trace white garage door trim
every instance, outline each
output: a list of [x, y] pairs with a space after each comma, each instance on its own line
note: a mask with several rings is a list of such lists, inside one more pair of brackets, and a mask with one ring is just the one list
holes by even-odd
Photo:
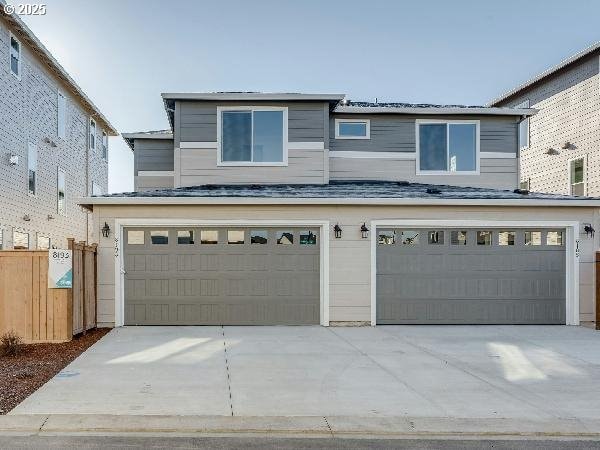
[[329, 236], [330, 221], [301, 221], [279, 220], [204, 220], [182, 219], [155, 219], [131, 218], [129, 219], [116, 219], [114, 223], [115, 233], [115, 326], [123, 326], [125, 316], [124, 309], [125, 305], [124, 298], [124, 270], [123, 231], [125, 227], [180, 226], [270, 226], [276, 227], [281, 226], [305, 226], [320, 227], [320, 245], [320, 325], [329, 326]]
[[517, 228], [566, 228], [566, 245], [565, 249], [567, 257], [566, 268], [566, 325], [579, 325], [579, 240], [578, 236], [579, 222], [559, 221], [493, 221], [471, 220], [372, 220], [370, 224], [371, 234], [371, 325], [376, 326], [376, 309], [377, 305], [376, 298], [376, 272], [377, 228], [394, 226], [403, 227], [415, 227], [424, 228], [428, 227], [445, 228], [454, 228], [458, 227], [473, 228], [485, 227], [490, 228], [502, 228], [506, 227]]

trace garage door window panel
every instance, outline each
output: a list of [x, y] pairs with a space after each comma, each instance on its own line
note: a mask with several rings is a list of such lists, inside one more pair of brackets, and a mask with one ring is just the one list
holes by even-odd
[[500, 231], [498, 234], [498, 245], [501, 246], [514, 246], [516, 241], [516, 232], [512, 231]]
[[201, 240], [201, 244], [207, 245], [207, 244], [211, 245], [218, 244], [219, 240], [218, 230], [201, 230], [200, 233]]
[[192, 230], [178, 230], [177, 233], [177, 243], [180, 245], [189, 245], [194, 244], [194, 231]]
[[491, 246], [493, 241], [493, 236], [492, 231], [486, 231], [480, 230], [476, 232], [476, 237], [477, 245], [480, 246]]
[[411, 230], [403, 230], [401, 233], [401, 239], [402, 245], [418, 245], [419, 243], [419, 234], [421, 234], [417, 231]]
[[242, 230], [228, 230], [227, 234], [228, 238], [228, 244], [239, 245], [243, 245], [245, 242], [245, 232]]
[[145, 241], [145, 232], [142, 230], [128, 230], [127, 235], [127, 244], [130, 245], [144, 245]]
[[294, 241], [294, 235], [292, 231], [288, 230], [280, 230], [282, 231], [277, 231], [277, 244], [280, 245], [293, 245]]
[[525, 231], [524, 236], [524, 242], [525, 246], [541, 246], [542, 244], [542, 232], [540, 231]]
[[316, 245], [317, 243], [317, 237], [316, 233], [311, 230], [302, 230], [299, 234], [299, 244], [302, 245]]
[[547, 231], [546, 245], [551, 246], [562, 246], [564, 242], [563, 236], [563, 232], [561, 231]]
[[154, 230], [150, 232], [151, 243], [157, 245], [168, 245], [168, 230]]
[[379, 230], [378, 233], [378, 244], [381, 245], [392, 245], [396, 243], [396, 232], [393, 230]]
[[443, 245], [444, 243], [444, 231], [429, 231], [428, 234], [428, 243], [431, 245]]
[[268, 232], [265, 230], [251, 230], [250, 233], [250, 243], [253, 244], [257, 244], [264, 245], [268, 244]]
[[462, 245], [467, 245], [468, 241], [467, 236], [467, 231], [463, 230], [452, 230], [451, 233], [451, 239], [450, 243], [455, 246], [457, 245], [461, 246]]

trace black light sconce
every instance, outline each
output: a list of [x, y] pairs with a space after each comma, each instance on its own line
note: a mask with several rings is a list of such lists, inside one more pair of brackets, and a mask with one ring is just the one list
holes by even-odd
[[333, 229], [334, 231], [334, 236], [337, 240], [338, 239], [342, 237], [342, 228], [338, 225], [340, 224], [336, 224]]
[[586, 234], [586, 236], [591, 237], [593, 238], [595, 233], [595, 229], [593, 228], [591, 224], [587, 223], [585, 224], [584, 225], [584, 230]]
[[105, 222], [105, 223], [101, 230], [103, 237], [108, 238], [110, 234], [110, 229], [109, 225]]
[[361, 237], [364, 239], [368, 238], [369, 234], [369, 230], [367, 227], [365, 221], [360, 228], [361, 233]]

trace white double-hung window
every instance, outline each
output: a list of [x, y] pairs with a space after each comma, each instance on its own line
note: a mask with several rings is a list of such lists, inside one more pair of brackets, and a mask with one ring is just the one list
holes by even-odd
[[65, 139], [66, 135], [66, 99], [65, 95], [58, 91], [57, 98], [57, 136], [60, 138]]
[[479, 174], [479, 121], [448, 121], [416, 120], [417, 167], [417, 173], [422, 175], [467, 174]]
[[37, 191], [37, 168], [38, 150], [36, 144], [28, 143], [28, 157], [27, 161], [28, 173], [28, 191], [29, 195], [36, 195]]
[[218, 161], [219, 165], [287, 165], [287, 108], [283, 107], [217, 107], [217, 130]]
[[19, 40], [15, 36], [11, 34], [10, 37], [10, 70], [12, 74], [20, 80], [21, 78], [21, 44]]

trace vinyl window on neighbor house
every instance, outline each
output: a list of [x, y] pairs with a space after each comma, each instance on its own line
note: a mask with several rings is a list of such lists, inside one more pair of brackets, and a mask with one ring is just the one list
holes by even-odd
[[108, 136], [106, 132], [102, 130], [102, 144], [101, 142], [102, 150], [102, 158], [107, 161], [108, 155]]
[[40, 250], [46, 250], [50, 249], [51, 243], [50, 237], [46, 236], [38, 235], [37, 240], [37, 248]]
[[57, 174], [57, 213], [62, 215], [66, 215], [66, 178], [65, 174], [62, 170], [58, 169]]
[[479, 122], [447, 121], [417, 121], [417, 149], [418, 153], [417, 166], [417, 172], [421, 174], [428, 174], [479, 173]]
[[585, 195], [585, 162], [584, 158], [578, 158], [569, 162], [569, 172], [570, 194], [572, 195], [581, 196]]
[[[529, 116], [519, 122], [519, 148], [521, 149], [529, 147], [529, 140], [530, 136], [529, 129]], [[516, 108], [530, 108], [530, 102], [531, 101], [527, 100], [517, 105], [516, 104]]]
[[28, 170], [28, 193], [31, 195], [36, 195], [37, 191], [37, 161], [38, 153], [37, 146], [29, 142], [28, 147], [28, 158], [27, 162]]
[[11, 33], [10, 38], [10, 67], [11, 73], [19, 79], [21, 78], [21, 44], [19, 40], [17, 40]]
[[0, 228], [0, 249], [1, 251], [4, 247], [4, 230]]
[[62, 93], [58, 92], [57, 97], [57, 137], [64, 139], [66, 136], [66, 97]]
[[97, 195], [102, 195], [103, 193], [102, 187], [98, 184], [99, 183], [94, 182], [92, 184], [92, 195], [96, 196]]
[[358, 119], [335, 119], [335, 139], [370, 139], [370, 120]]
[[96, 149], [96, 122], [91, 118], [90, 117], [89, 130], [89, 147], [92, 151]]
[[16, 249], [29, 249], [29, 234], [24, 232], [16, 231], [18, 230], [13, 230], [13, 248]]
[[224, 165], [287, 165], [287, 108], [225, 107], [227, 108], [218, 108], [218, 132], [219, 164]]

